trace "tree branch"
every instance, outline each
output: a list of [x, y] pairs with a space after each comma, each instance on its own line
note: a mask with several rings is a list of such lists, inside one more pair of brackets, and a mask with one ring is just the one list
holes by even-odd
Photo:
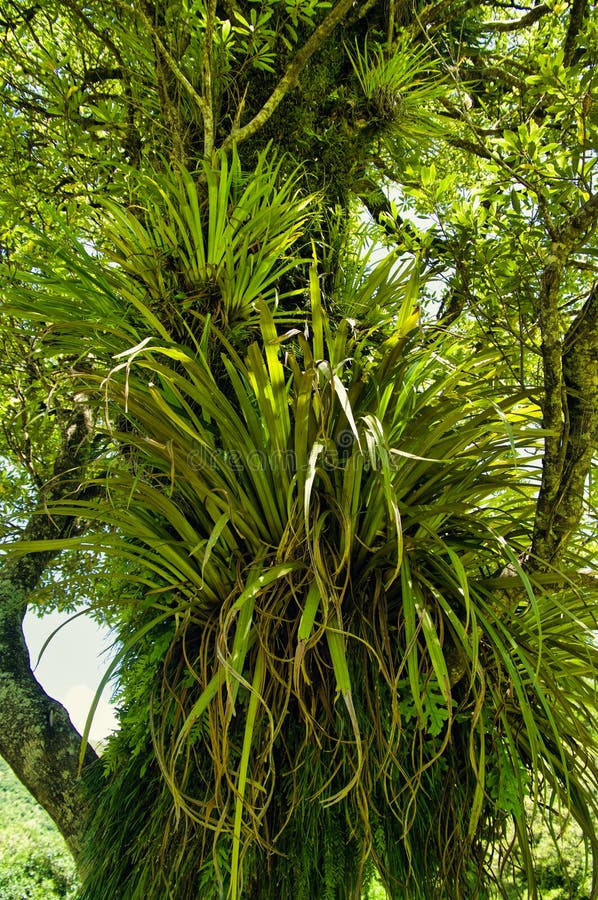
[[126, 79], [127, 71], [121, 52], [106, 30], [100, 30], [91, 18], [89, 18], [79, 6], [71, 0], [60, 0], [60, 4], [70, 11], [76, 18], [80, 20], [88, 31], [95, 36], [97, 40], [111, 52], [119, 64], [121, 71], [121, 77]]
[[213, 37], [216, 9], [216, 0], [207, 0], [206, 11], [206, 27], [204, 38], [202, 57], [203, 71], [203, 89], [204, 107], [203, 112], [204, 134], [204, 158], [210, 159], [213, 153], [215, 141], [215, 131], [212, 74], [212, 59]]
[[[56, 553], [48, 551], [17, 558], [8, 554], [0, 568], [0, 712], [2, 720], [0, 735], [0, 752], [17, 776], [49, 814], [59, 828], [76, 860], [81, 852], [91, 802], [79, 773], [81, 737], [72, 724], [65, 708], [46, 694], [33, 675], [22, 628], [28, 601]], [[49, 497], [54, 498], [72, 491], [72, 476], [86, 460], [89, 450], [90, 429], [85, 410], [78, 408], [66, 430], [61, 451], [55, 463]], [[24, 529], [23, 538], [30, 541], [67, 537], [72, 532], [75, 521], [69, 517], [55, 518], [36, 513]], [[85, 753], [85, 764], [89, 765], [98, 757], [88, 744]]]
[[[139, 163], [139, 155], [140, 141], [135, 128], [135, 106], [132, 87], [129, 72], [119, 48], [106, 29], [100, 30], [92, 20], [71, 0], [61, 0], [62, 4], [78, 19], [83, 23], [85, 28], [104, 46], [112, 53], [118, 63], [118, 67], [111, 67], [103, 65], [91, 68], [85, 72], [83, 82], [84, 86], [101, 81], [111, 79], [117, 79], [122, 82], [125, 98], [128, 122], [128, 132], [125, 145], [129, 155], [129, 161], [133, 164]], [[85, 121], [84, 117], [80, 117], [81, 124]]]
[[465, 151], [483, 159], [491, 160], [494, 158], [488, 149], [481, 143], [458, 138], [456, 137], [448, 136], [445, 141], [451, 146]]
[[116, 67], [102, 66], [98, 66], [86, 70], [84, 75], [83, 82], [84, 86], [101, 83], [107, 80], [119, 80], [123, 78], [123, 70], [121, 66]]
[[545, 267], [542, 279], [540, 321], [545, 388], [543, 423], [546, 433], [541, 486], [537, 502], [530, 565], [531, 570], [545, 571], [559, 561], [566, 549], [568, 539], [578, 526], [583, 512], [584, 488], [598, 440], [598, 285], [594, 285], [585, 303], [563, 338], [558, 309], [558, 292], [567, 252], [561, 248], [560, 253], [552, 254]]
[[327, 16], [315, 30], [303, 46], [297, 53], [270, 96], [256, 115], [243, 127], [234, 126], [222, 145], [222, 149], [229, 149], [234, 143], [239, 144], [253, 136], [268, 120], [287, 94], [294, 88], [303, 69], [313, 54], [321, 48], [328, 37], [345, 16], [353, 4], [354, 0], [340, 0]]
[[479, 30], [483, 32], [511, 32], [525, 28], [533, 24], [552, 11], [551, 7], [545, 4], [541, 4], [530, 11], [525, 15], [518, 19], [507, 21], [495, 21], [484, 23], [481, 25]]
[[175, 59], [165, 45], [152, 21], [139, 4], [138, 9], [144, 24], [160, 52], [164, 60], [175, 77], [184, 88], [204, 118], [208, 112], [206, 106], [205, 99], [199, 93], [191, 83], [182, 70]]
[[41, 8], [40, 4], [36, 4], [23, 11], [19, 18], [5, 19], [0, 19], [0, 26], [8, 31], [15, 29], [20, 25], [28, 23], [32, 21]]
[[571, 246], [571, 249], [576, 249], [579, 242], [585, 239], [589, 233], [595, 228], [598, 221], [598, 193], [591, 196], [579, 209], [574, 212], [558, 230], [558, 240]]
[[463, 0], [463, 2], [459, 2], [455, 0], [438, 0], [438, 2], [427, 4], [420, 12], [415, 14], [409, 25], [412, 32], [418, 31], [421, 33], [427, 26], [436, 23], [445, 24], [453, 20], [458, 17], [462, 17], [467, 10], [477, 6], [481, 6], [480, 0]]
[[573, 0], [571, 7], [568, 26], [563, 49], [563, 61], [565, 66], [568, 67], [574, 62], [577, 46], [577, 37], [583, 25], [583, 21], [585, 17], [587, 8], [587, 0]]
[[554, 530], [565, 537], [577, 527], [581, 517], [585, 483], [598, 443], [598, 282], [593, 287], [583, 307], [571, 325], [564, 339], [563, 368], [568, 418], [568, 439], [564, 461], [559, 503], [556, 508]]

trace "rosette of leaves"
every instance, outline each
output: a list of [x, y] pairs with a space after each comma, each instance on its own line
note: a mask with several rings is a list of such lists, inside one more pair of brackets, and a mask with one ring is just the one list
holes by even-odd
[[[100, 801], [90, 834], [91, 859], [84, 898], [245, 897], [273, 898], [356, 897], [377, 873], [391, 897], [476, 897], [496, 876], [489, 848], [505, 862], [516, 853], [534, 893], [534, 865], [528, 835], [530, 808], [575, 817], [596, 856], [596, 738], [591, 729], [597, 650], [591, 639], [594, 615], [579, 591], [532, 583], [520, 561], [529, 545], [536, 470], [530, 452], [538, 439], [537, 411], [526, 395], [509, 393], [490, 354], [469, 358], [420, 335], [416, 310], [417, 278], [405, 278], [392, 255], [337, 289], [337, 302], [368, 311], [367, 325], [339, 314], [334, 325], [323, 308], [317, 266], [296, 258], [295, 279], [310, 301], [304, 314], [277, 319], [274, 302], [255, 297], [246, 345], [239, 349], [205, 309], [196, 311], [201, 328], [174, 340], [133, 278], [133, 257], [116, 271], [90, 256], [77, 266], [76, 302], [68, 303], [70, 279], [38, 279], [44, 290], [16, 291], [15, 306], [55, 322], [50, 350], [72, 349], [73, 335], [93, 334], [95, 356], [76, 379], [78, 391], [97, 407], [109, 444], [103, 473], [94, 479], [94, 498], [60, 503], [55, 511], [97, 523], [99, 529], [60, 545], [93, 548], [129, 564], [134, 590], [122, 602], [121, 649], [113, 664], [121, 680], [122, 726], [96, 775]], [[135, 316], [125, 311], [116, 284], [134, 284]], [[188, 189], [174, 179], [169, 190]], [[221, 213], [230, 205], [223, 191]]]
[[371, 47], [366, 43], [362, 51], [357, 45], [354, 51], [347, 51], [360, 91], [361, 97], [355, 108], [355, 120], [364, 127], [375, 128], [378, 134], [390, 136], [400, 136], [407, 140], [422, 139], [428, 141], [441, 126], [432, 111], [435, 102], [447, 93], [447, 83], [442, 77], [441, 58], [431, 55], [429, 47], [418, 47], [404, 37], [387, 49], [377, 45]]

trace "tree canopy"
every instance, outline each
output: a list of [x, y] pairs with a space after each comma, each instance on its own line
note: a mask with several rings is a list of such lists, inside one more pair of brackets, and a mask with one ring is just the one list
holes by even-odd
[[[0, 184], [2, 479], [3, 553], [0, 577], [0, 752], [61, 828], [82, 872], [81, 898], [360, 898], [375, 877], [392, 897], [491, 897], [517, 871], [536, 897], [532, 832], [539, 818], [549, 821], [554, 839], [569, 818], [576, 820], [598, 873], [596, 691], [595, 455], [598, 432], [598, 380], [596, 26], [586, 0], [557, 4], [294, 0], [90, 0], [50, 0], [39, 6], [0, 0], [2, 106]], [[118, 650], [113, 668], [122, 725], [100, 760], [32, 675], [20, 624], [29, 604], [88, 610], [114, 627]]]

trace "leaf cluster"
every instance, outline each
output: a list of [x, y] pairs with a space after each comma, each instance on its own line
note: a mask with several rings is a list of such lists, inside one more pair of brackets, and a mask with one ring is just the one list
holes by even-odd
[[[296, 236], [305, 224], [306, 206], [285, 201], [271, 206], [266, 243], [260, 214], [234, 218], [249, 195], [222, 161], [207, 178], [208, 198], [197, 200], [204, 181], [181, 172], [159, 186], [165, 212], [140, 225], [130, 215], [113, 215], [109, 233], [119, 252], [110, 264], [87, 254], [75, 262], [63, 253], [64, 273], [38, 274], [15, 285], [12, 303], [24, 315], [50, 318], [50, 352], [80, 350], [77, 389], [101, 412], [109, 448], [105, 471], [91, 480], [106, 500], [67, 498], [52, 506], [60, 515], [82, 516], [102, 527], [80, 538], [44, 546], [96, 549], [131, 566], [131, 590], [115, 667], [121, 665], [123, 733], [106, 756], [108, 768], [97, 828], [119, 827], [105, 834], [107, 865], [124, 896], [184, 895], [208, 882], [231, 895], [314, 895], [322, 884], [357, 890], [372, 866], [392, 893], [473, 895], [496, 876], [487, 859], [488, 847], [507, 857], [514, 851], [505, 837], [509, 820], [528, 882], [535, 883], [525, 801], [570, 811], [594, 849], [596, 754], [590, 726], [596, 654], [590, 635], [596, 619], [565, 571], [556, 589], [531, 580], [524, 568], [537, 473], [532, 455], [541, 436], [537, 409], [527, 395], [502, 382], [493, 353], [466, 359], [446, 341], [423, 340], [418, 329], [416, 275], [408, 277], [391, 255], [369, 270], [356, 267], [335, 300], [369, 312], [369, 319], [331, 318], [324, 309], [316, 257], [308, 268], [285, 236], [288, 257], [280, 264], [278, 234]], [[244, 316], [249, 338], [241, 354], [223, 327], [227, 298], [224, 276], [212, 312], [201, 304], [194, 312], [202, 327], [182, 344], [156, 312], [151, 249], [177, 248], [196, 288], [209, 265], [226, 274], [229, 256], [212, 252], [234, 219], [237, 225], [226, 246], [247, 248], [252, 222], [264, 248], [258, 273], [267, 272], [259, 297], [231, 308]], [[291, 268], [310, 301], [308, 311], [276, 317], [274, 283]], [[261, 210], [279, 170], [257, 172], [254, 210]], [[331, 867], [323, 831], [338, 842], [350, 821], [346, 857]], [[232, 250], [236, 284], [251, 285], [252, 267]], [[125, 845], [113, 806], [129, 794]], [[155, 788], [135, 795], [140, 777]], [[291, 850], [301, 833], [305, 853]], [[127, 254], [133, 234], [140, 252]]]

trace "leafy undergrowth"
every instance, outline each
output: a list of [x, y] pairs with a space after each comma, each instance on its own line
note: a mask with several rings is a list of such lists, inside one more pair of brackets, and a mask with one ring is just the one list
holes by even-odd
[[[579, 828], [575, 823], [570, 823], [559, 838], [558, 842], [559, 852], [557, 850], [546, 826], [538, 826], [533, 835], [533, 849], [539, 900], [591, 900], [592, 896], [591, 872], [588, 872], [587, 862]], [[523, 881], [515, 877], [507, 887], [507, 900], [518, 900], [528, 895]]]
[[[570, 823], [559, 837], [558, 842], [560, 857], [546, 825], [540, 825], [535, 829], [532, 844], [534, 856], [538, 895], [538, 900], [593, 900], [591, 874], [588, 870], [587, 862], [579, 828], [575, 823]], [[524, 900], [528, 897], [528, 890], [523, 878], [514, 874], [510, 880], [505, 881], [503, 895], [494, 889], [479, 895], [479, 900]], [[370, 887], [365, 900], [388, 900], [388, 896], [381, 883], [374, 883]]]
[[[20, 784], [7, 765], [0, 758], [0, 900], [74, 900], [77, 886], [74, 865], [62, 839], [48, 816]], [[561, 853], [566, 866], [558, 858], [546, 828], [537, 830], [534, 845], [539, 894], [540, 900], [589, 900], [591, 893], [591, 879], [585, 869], [585, 859], [578, 832], [574, 826], [570, 826], [561, 840]], [[517, 900], [527, 895], [523, 883], [514, 878], [507, 894], [508, 900]], [[381, 884], [371, 884], [366, 900], [386, 900], [386, 893]]]
[[74, 898], [77, 883], [74, 864], [62, 838], [45, 812], [20, 784], [5, 762], [0, 759], [0, 900], [70, 900]]

